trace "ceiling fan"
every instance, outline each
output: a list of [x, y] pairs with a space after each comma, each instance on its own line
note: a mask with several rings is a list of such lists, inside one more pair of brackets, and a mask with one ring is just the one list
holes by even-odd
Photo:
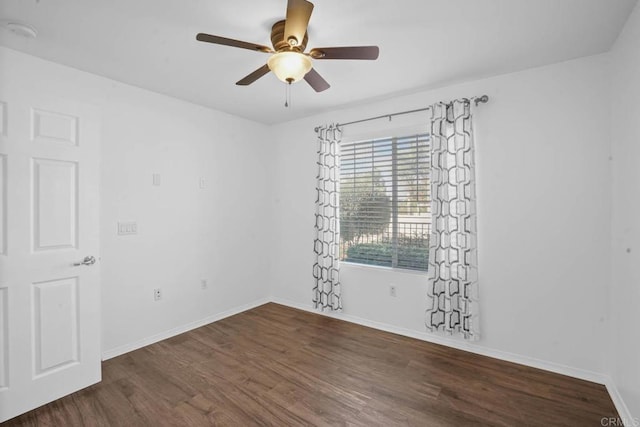
[[290, 84], [303, 79], [317, 92], [322, 92], [330, 87], [329, 83], [313, 68], [312, 60], [339, 59], [374, 60], [378, 58], [379, 50], [377, 46], [338, 47], [314, 48], [307, 53], [304, 52], [308, 41], [307, 27], [314, 7], [312, 3], [306, 0], [288, 0], [286, 19], [277, 22], [272, 26], [271, 35], [272, 49], [266, 46], [203, 33], [197, 34], [196, 39], [199, 41], [240, 48], [272, 54], [264, 65], [237, 82], [236, 85], [249, 85], [272, 70], [281, 81]]

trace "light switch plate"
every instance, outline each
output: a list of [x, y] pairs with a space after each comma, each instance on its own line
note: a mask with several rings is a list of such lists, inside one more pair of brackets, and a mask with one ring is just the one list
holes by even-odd
[[137, 234], [137, 223], [134, 221], [128, 221], [126, 222], [118, 222], [118, 235], [130, 235]]
[[154, 173], [152, 177], [152, 182], [154, 186], [160, 186], [161, 182], [161, 175], [158, 173]]

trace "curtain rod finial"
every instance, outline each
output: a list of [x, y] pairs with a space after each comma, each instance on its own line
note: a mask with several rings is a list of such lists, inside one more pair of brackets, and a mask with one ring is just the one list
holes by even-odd
[[478, 106], [479, 103], [486, 103], [489, 101], [489, 97], [487, 95], [483, 95], [479, 97], [476, 97], [474, 101], [475, 101], [475, 105]]

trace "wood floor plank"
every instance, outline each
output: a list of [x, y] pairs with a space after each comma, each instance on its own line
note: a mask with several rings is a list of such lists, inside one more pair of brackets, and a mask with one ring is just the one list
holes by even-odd
[[618, 416], [604, 386], [540, 370], [368, 328], [358, 325], [270, 303], [104, 362], [103, 382], [8, 421], [6, 426], [206, 426], [210, 425], [231, 426], [271, 425], [276, 426], [472, 426], [599, 426], [602, 418]]

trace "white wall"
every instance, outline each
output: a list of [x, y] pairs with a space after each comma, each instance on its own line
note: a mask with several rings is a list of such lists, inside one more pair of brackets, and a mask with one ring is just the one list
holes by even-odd
[[[117, 84], [110, 92], [104, 119], [102, 208], [104, 343], [107, 350], [154, 334], [268, 297], [268, 288], [262, 273], [268, 269], [267, 244], [260, 236], [268, 186], [264, 178], [269, 165], [262, 160], [270, 145], [264, 136], [267, 129], [261, 125], [162, 96]], [[117, 219], [138, 221], [139, 235], [135, 237], [118, 237], [115, 232]], [[156, 303], [152, 297], [152, 288], [162, 288], [162, 301]], [[161, 174], [161, 186], [152, 186], [153, 173]], [[201, 279], [208, 280], [208, 290], [201, 290]], [[205, 188], [199, 189], [199, 179], [204, 178]]]
[[615, 383], [631, 414], [635, 417], [636, 424], [629, 421], [629, 425], [640, 425], [640, 225], [640, 140], [640, 22], [640, 5], [636, 7], [612, 51], [612, 142], [613, 164], [613, 198], [612, 273], [611, 290], [612, 340], [609, 349], [609, 361]]
[[[268, 270], [267, 243], [261, 236], [260, 224], [264, 216], [268, 185], [264, 178], [269, 165], [262, 159], [268, 152], [269, 144], [264, 137], [266, 126], [252, 122], [35, 58], [1, 47], [0, 76], [11, 85], [35, 85], [41, 91], [65, 98], [94, 104], [102, 110], [101, 269], [102, 273], [103, 353], [114, 354], [136, 346], [164, 333], [267, 298], [269, 290], [263, 275]], [[138, 234], [134, 236], [116, 236], [116, 223], [123, 220], [133, 220], [138, 222]], [[163, 299], [157, 303], [153, 299], [153, 288], [162, 288]], [[152, 173], [161, 174], [161, 186], [152, 186]], [[209, 289], [201, 290], [200, 279], [208, 279]], [[205, 189], [199, 189], [199, 177], [205, 178]]]
[[[607, 285], [610, 273], [610, 197], [608, 56], [601, 55], [397, 98], [275, 126], [276, 149], [274, 182], [275, 242], [272, 259], [272, 293], [277, 299], [308, 308], [311, 302], [311, 278], [315, 174], [315, 126], [330, 121], [341, 122], [426, 106], [434, 101], [488, 94], [492, 100], [475, 111], [476, 122], [479, 258], [482, 340], [472, 346], [459, 346], [589, 378], [597, 378], [605, 372], [604, 351], [607, 329]], [[426, 305], [426, 281], [424, 275], [343, 264], [342, 277], [345, 316], [429, 339], [422, 322]], [[366, 124], [375, 127], [399, 127], [427, 120], [418, 115]], [[396, 283], [398, 297], [389, 297], [388, 284]], [[346, 128], [346, 132], [361, 133], [367, 128], [358, 124], [358, 129]]]

